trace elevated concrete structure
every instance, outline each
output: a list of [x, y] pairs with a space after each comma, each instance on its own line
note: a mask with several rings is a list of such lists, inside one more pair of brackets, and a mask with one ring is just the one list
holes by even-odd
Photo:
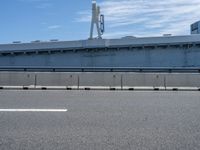
[[137, 38], [108, 39], [69, 41], [41, 42], [29, 43], [0, 44], [0, 66], [25, 66], [62, 67], [200, 67], [200, 35], [189, 35], [187, 36], [177, 36], [159, 37]]

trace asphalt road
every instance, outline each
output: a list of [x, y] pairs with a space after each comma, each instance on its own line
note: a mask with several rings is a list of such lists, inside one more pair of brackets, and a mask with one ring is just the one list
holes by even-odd
[[0, 109], [68, 109], [68, 112], [0, 112], [0, 150], [88, 150], [200, 150], [200, 92], [148, 92], [92, 91], [0, 91]]

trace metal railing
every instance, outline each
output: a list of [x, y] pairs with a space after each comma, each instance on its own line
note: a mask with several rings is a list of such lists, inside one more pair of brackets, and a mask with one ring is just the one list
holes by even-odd
[[153, 73], [175, 73], [200, 73], [200, 67], [31, 67], [25, 66], [11, 67], [7, 66], [5, 67], [0, 67], [0, 72], [5, 71], [12, 72], [10, 71], [17, 72], [132, 72]]

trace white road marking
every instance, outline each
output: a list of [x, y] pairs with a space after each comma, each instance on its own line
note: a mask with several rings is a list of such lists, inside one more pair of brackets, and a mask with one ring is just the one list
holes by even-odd
[[0, 112], [66, 112], [69, 110], [65, 109], [0, 109]]

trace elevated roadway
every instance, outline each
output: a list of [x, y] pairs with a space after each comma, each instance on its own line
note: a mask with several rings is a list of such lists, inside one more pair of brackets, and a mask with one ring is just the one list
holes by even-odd
[[134, 38], [108, 39], [101, 39], [73, 41], [59, 41], [51, 42], [39, 41], [27, 43], [0, 44], [0, 66], [11, 66], [44, 67], [67, 67], [65, 68], [73, 67], [77, 68], [84, 67], [111, 67], [109, 68], [119, 67], [123, 68], [124, 67], [143, 67], [141, 68], [150, 67], [200, 67], [200, 63], [199, 59], [200, 55], [200, 35], [188, 35], [186, 36], [177, 36], [138, 38]]

